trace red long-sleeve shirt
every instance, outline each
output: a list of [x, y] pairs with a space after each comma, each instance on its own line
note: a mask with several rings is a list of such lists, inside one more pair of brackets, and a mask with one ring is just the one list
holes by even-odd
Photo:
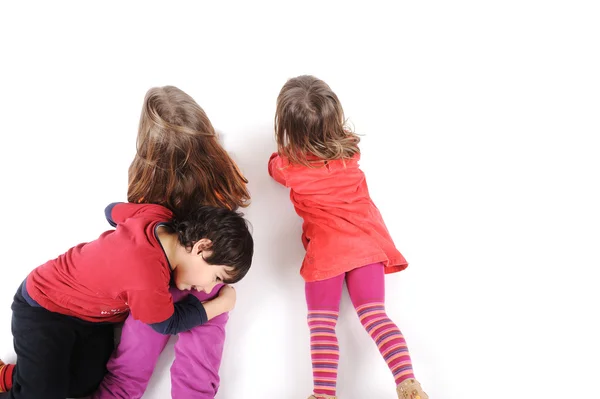
[[290, 198], [298, 214], [304, 220], [302, 238], [306, 253], [300, 273], [306, 281], [315, 281], [324, 280], [365, 265], [380, 262], [384, 263], [386, 273], [398, 272], [406, 268], [408, 264], [402, 254], [397, 250], [378, 209], [373, 202], [369, 194], [366, 179], [358, 164], [360, 158], [358, 154], [348, 161], [337, 160], [325, 162], [321, 166], [312, 168], [303, 165], [291, 164], [286, 158], [274, 153], [270, 158], [268, 166], [269, 174], [279, 183], [291, 189]]

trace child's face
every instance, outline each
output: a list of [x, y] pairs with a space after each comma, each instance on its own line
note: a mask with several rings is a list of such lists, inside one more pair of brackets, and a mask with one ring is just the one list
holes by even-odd
[[228, 278], [228, 271], [232, 271], [232, 267], [221, 265], [210, 265], [204, 259], [210, 257], [212, 252], [203, 248], [210, 247], [210, 240], [202, 239], [195, 244], [191, 252], [186, 252], [180, 257], [179, 262], [174, 270], [175, 276], [175, 285], [180, 290], [194, 290], [210, 293], [216, 285], [221, 283]]

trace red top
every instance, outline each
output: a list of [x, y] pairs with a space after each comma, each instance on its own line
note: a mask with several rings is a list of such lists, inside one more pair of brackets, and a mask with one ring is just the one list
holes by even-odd
[[398, 272], [406, 268], [408, 264], [403, 256], [396, 248], [378, 209], [370, 197], [364, 173], [358, 168], [359, 154], [347, 161], [337, 160], [325, 162], [320, 166], [314, 168], [290, 163], [286, 158], [274, 153], [269, 160], [269, 174], [279, 183], [291, 189], [290, 198], [298, 214], [304, 219], [302, 239], [306, 252], [300, 275], [308, 282], [328, 279], [356, 268], [373, 263], [382, 262], [385, 266], [386, 273]]
[[173, 301], [169, 291], [171, 269], [162, 247], [155, 234], [155, 229], [159, 223], [168, 222], [172, 217], [171, 212], [162, 206], [141, 204], [119, 203], [107, 207], [107, 218], [112, 225], [118, 224], [115, 230], [107, 231], [94, 241], [77, 245], [62, 255], [33, 270], [27, 279], [26, 287], [29, 295], [41, 306], [51, 311], [93, 322], [119, 322], [125, 320], [130, 310], [134, 318], [148, 324], [161, 322], [169, 318], [174, 312]]

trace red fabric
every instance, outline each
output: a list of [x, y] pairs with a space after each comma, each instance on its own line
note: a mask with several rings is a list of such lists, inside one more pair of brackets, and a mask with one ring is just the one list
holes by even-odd
[[172, 217], [171, 212], [162, 206], [141, 204], [119, 203], [112, 208], [110, 218], [118, 225], [116, 229], [105, 232], [96, 240], [75, 246], [62, 255], [37, 268], [28, 276], [26, 288], [30, 296], [43, 307], [51, 311], [94, 322], [119, 322], [125, 320], [130, 310], [134, 318], [148, 324], [161, 322], [169, 318], [174, 312], [173, 301], [169, 291], [171, 269], [160, 243], [155, 236], [155, 227], [162, 222], [168, 222]]
[[7, 366], [0, 362], [0, 393], [5, 392], [8, 390], [5, 383], [5, 370]]
[[15, 365], [13, 364], [9, 364], [5, 365], [0, 365], [0, 392], [7, 392], [12, 388], [13, 374], [14, 369]]
[[380, 262], [384, 264], [386, 273], [398, 272], [406, 268], [408, 264], [403, 256], [396, 248], [378, 209], [370, 197], [364, 173], [359, 168], [359, 154], [347, 161], [338, 160], [323, 162], [315, 168], [290, 163], [286, 158], [275, 153], [271, 156], [268, 167], [269, 174], [279, 183], [291, 189], [290, 198], [298, 214], [304, 219], [302, 239], [306, 252], [301, 271], [303, 278], [308, 282], [328, 279], [365, 265]]

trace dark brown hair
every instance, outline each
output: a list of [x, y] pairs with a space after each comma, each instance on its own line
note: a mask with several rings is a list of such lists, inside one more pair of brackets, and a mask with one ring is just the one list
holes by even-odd
[[248, 182], [238, 169], [235, 163], [219, 143], [213, 126], [202, 108], [187, 94], [172, 85], [150, 89], [146, 94], [141, 114], [137, 139], [137, 151], [129, 170], [128, 201], [138, 203], [153, 203], [162, 205], [170, 209], [177, 218], [182, 218], [201, 205], [227, 208], [232, 210], [249, 205], [250, 196], [246, 186]]
[[291, 163], [301, 164], [309, 166], [315, 164], [310, 160], [311, 156], [315, 156], [321, 161], [341, 159], [348, 159], [360, 152], [358, 145], [360, 138], [347, 126], [341, 104], [337, 96], [325, 82], [313, 76], [305, 75], [289, 79], [282, 88], [277, 99], [277, 107], [275, 121], [275, 133], [279, 153], [288, 158]]
[[226, 209], [207, 206], [201, 206], [191, 211], [187, 216], [185, 221], [173, 220], [169, 225], [177, 235], [179, 243], [189, 252], [195, 243], [204, 238], [210, 239], [212, 243], [210, 249], [213, 253], [204, 259], [209, 265], [222, 265], [230, 267], [234, 270], [227, 271], [227, 277], [223, 282], [227, 284], [234, 284], [242, 279], [247, 273], [251, 266], [254, 246], [253, 239], [249, 230], [248, 223], [240, 213]]

